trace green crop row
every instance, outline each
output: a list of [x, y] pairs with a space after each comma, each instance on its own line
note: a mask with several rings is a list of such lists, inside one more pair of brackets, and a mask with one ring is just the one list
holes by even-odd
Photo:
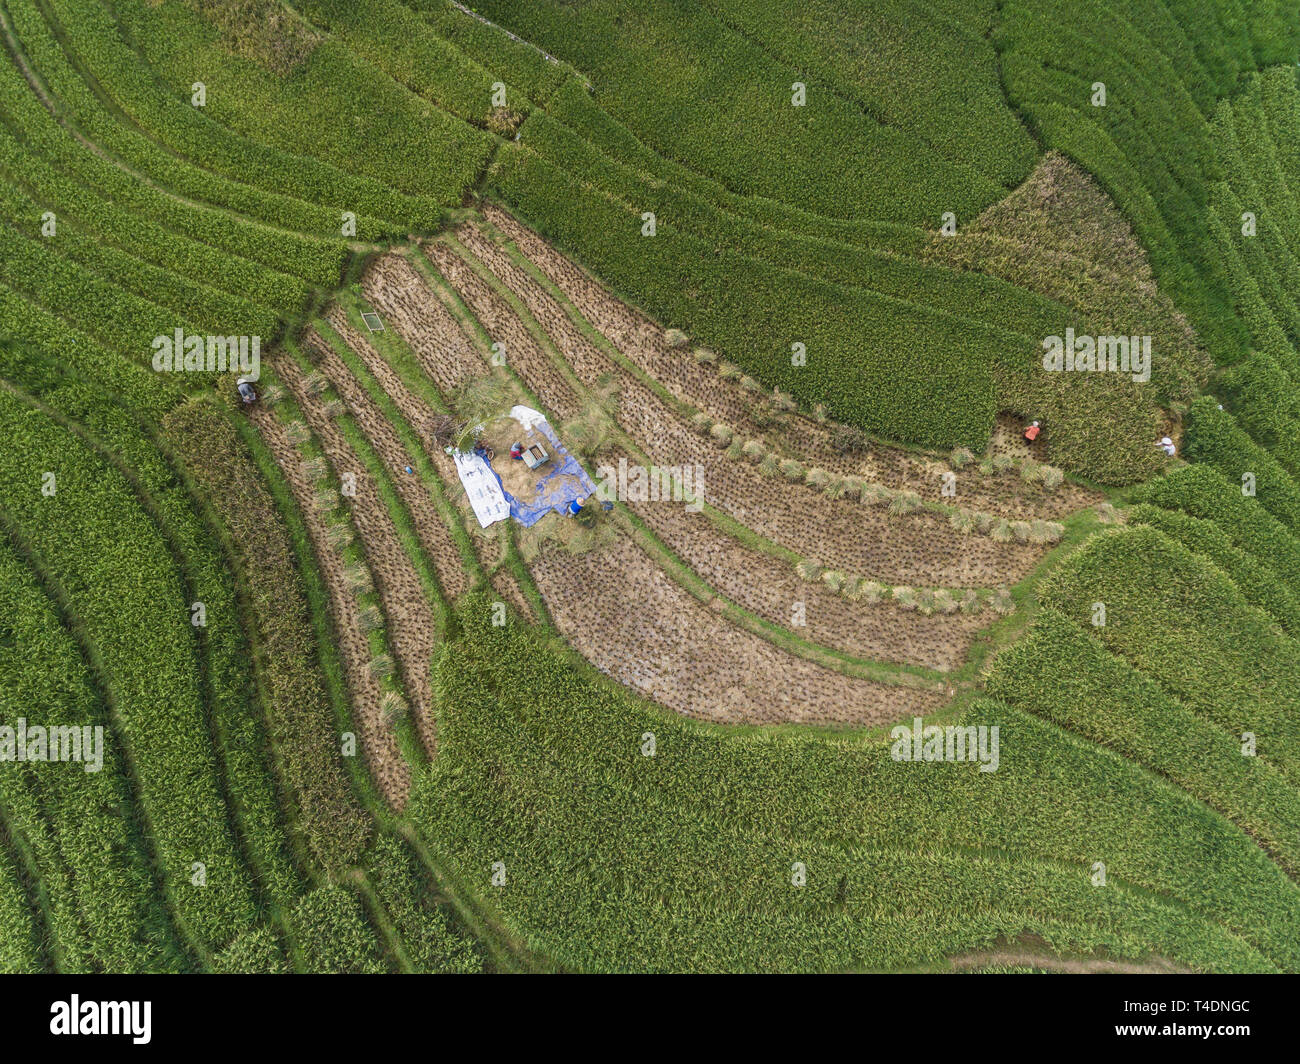
[[205, 718], [200, 654], [187, 600], [165, 538], [141, 508], [130, 486], [113, 467], [84, 449], [76, 437], [6, 395], [0, 397], [0, 421], [8, 444], [0, 461], [0, 479], [9, 516], [32, 544], [39, 565], [57, 576], [89, 646], [94, 648], [128, 758], [136, 775], [170, 897], [200, 949], [214, 950], [254, 921], [253, 889], [230, 831], [218, 783], [218, 764]]
[[[340, 210], [284, 194], [283, 187], [268, 179], [268, 188], [257, 187], [237, 168], [227, 168], [230, 176], [202, 168], [154, 140], [75, 70], [37, 5], [14, 5], [8, 14], [16, 30], [17, 43], [43, 85], [43, 91], [58, 103], [62, 118], [96, 145], [164, 187], [199, 201], [213, 204], [288, 230], [333, 237], [339, 236]], [[373, 240], [392, 230], [393, 225], [358, 211], [358, 237]], [[294, 174], [287, 159], [281, 165], [281, 174]], [[299, 169], [311, 170], [313, 162], [305, 159]], [[29, 88], [30, 104], [37, 104]], [[221, 155], [214, 152], [214, 162], [220, 162]], [[4, 65], [11, 65], [7, 54]]]
[[1010, 187], [1021, 182], [1035, 162], [1036, 147], [1001, 93], [995, 52], [986, 36], [995, 14], [994, 0], [981, 0], [943, 12], [920, 0], [903, 0], [889, 5], [887, 26], [877, 12], [849, 9], [834, 0], [705, 0], [704, 8], [804, 76], [812, 98], [828, 91], [852, 101], [878, 120], [907, 131], [932, 153], [954, 164], [973, 166], [998, 185]]
[[[1235, 224], [1230, 213], [1225, 220], [1218, 207], [1211, 207], [1207, 213], [1207, 229], [1214, 248], [1218, 255], [1229, 298], [1239, 320], [1248, 332], [1250, 343], [1282, 365], [1293, 368], [1297, 365], [1293, 348], [1261, 292], [1259, 282], [1251, 273], [1232, 234]], [[1219, 189], [1216, 199], [1230, 200], [1230, 194], [1224, 189]]]
[[13, 830], [22, 830], [39, 859], [38, 873], [56, 923], [52, 930], [62, 970], [101, 970], [121, 972], [176, 970], [185, 962], [152, 884], [138, 822], [124, 812], [133, 806], [113, 727], [107, 718], [75, 644], [50, 603], [11, 549], [0, 550], [0, 616], [4, 617], [5, 638], [0, 641], [0, 719], [12, 727], [20, 716], [39, 726], [103, 726], [102, 767], [93, 773], [74, 763], [8, 765], [0, 777], [0, 799], [8, 809]]
[[[25, 763], [14, 768], [5, 765], [7, 778], [0, 788], [0, 800], [9, 835], [26, 866], [30, 880], [38, 886], [34, 894], [34, 910], [41, 925], [44, 948], [54, 968], [62, 972], [92, 972], [87, 933], [81, 922], [70, 874], [59, 851], [59, 841], [43, 813], [36, 775]], [[4, 720], [16, 727], [23, 709], [15, 704], [7, 705]], [[59, 766], [53, 771], [82, 772], [81, 765]]]
[[[577, 78], [567, 79], [546, 104], [545, 115], [566, 127], [607, 158], [650, 178], [652, 187], [658, 183], [678, 189], [725, 212], [763, 226], [823, 240], [906, 255], [918, 253], [927, 241], [927, 233], [915, 226], [863, 218], [831, 218], [773, 200], [737, 194], [723, 184], [654, 149], [638, 139], [622, 122], [601, 107], [600, 97]], [[531, 139], [524, 129], [522, 139]]]
[[37, 221], [45, 210], [53, 211], [60, 227], [69, 219], [89, 232], [102, 244], [135, 253], [147, 248], [149, 260], [158, 266], [193, 281], [235, 295], [250, 296], [288, 318], [300, 313], [311, 296], [310, 286], [302, 280], [228, 252], [218, 251], [93, 195], [23, 147], [4, 128], [0, 126], [0, 171], [40, 208], [29, 217]]
[[1234, 123], [1239, 159], [1253, 185], [1252, 203], [1264, 208], [1258, 211], [1260, 230], [1276, 253], [1278, 261], [1275, 265], [1288, 285], [1295, 279], [1300, 248], [1300, 206], [1296, 198], [1298, 173], [1287, 173], [1283, 163], [1282, 144], [1287, 138], [1286, 130], [1276, 128], [1268, 111], [1267, 100], [1274, 93], [1296, 95], [1296, 82], [1290, 67], [1275, 67], [1247, 80], [1243, 91], [1233, 98]]
[[1240, 481], [1231, 482], [1209, 465], [1193, 464], [1178, 469], [1141, 487], [1134, 495], [1138, 503], [1149, 503], [1171, 511], [1180, 511], [1196, 518], [1212, 522], [1227, 536], [1232, 544], [1250, 554], [1257, 565], [1277, 572], [1287, 586], [1300, 585], [1300, 539], [1255, 499], [1243, 493]]
[[0, 835], [0, 974], [32, 974], [44, 970], [38, 945], [38, 934], [13, 856]]
[[124, 290], [82, 266], [57, 254], [47, 243], [26, 239], [11, 227], [0, 222], [0, 281], [28, 296], [30, 300], [89, 333], [97, 342], [131, 361], [149, 365], [153, 353], [152, 342], [156, 336], [172, 336], [176, 328], [192, 326], [174, 312]]
[[1142, 503], [1126, 512], [1129, 523], [1149, 525], [1181, 544], [1189, 550], [1206, 558], [1232, 579], [1248, 602], [1270, 614], [1291, 637], [1300, 637], [1300, 600], [1292, 590], [1289, 582], [1269, 561], [1235, 546], [1229, 534], [1213, 521], [1194, 517], [1187, 513]]
[[157, 441], [143, 433], [129, 413], [76, 380], [58, 376], [39, 389], [39, 399], [88, 434], [97, 449], [130, 471], [131, 480], [172, 549], [182, 560], [189, 595], [204, 604], [206, 624], [201, 631], [207, 709], [221, 757], [227, 788], [223, 801], [235, 818], [246, 859], [256, 868], [260, 887], [275, 904], [287, 909], [302, 893], [301, 876], [289, 858], [289, 847], [272, 778], [265, 758], [266, 742], [250, 689], [248, 664], [250, 653], [244, 634], [245, 621], [236, 601], [236, 590], [222, 555], [214, 547], [210, 528], [196, 515], [191, 494], [159, 451]]
[[483, 971], [484, 959], [475, 941], [456, 932], [439, 900], [428, 874], [411, 852], [409, 846], [396, 837], [385, 834], [377, 838], [372, 850], [368, 875], [377, 895], [400, 937], [404, 949], [417, 971], [466, 974]]
[[1051, 609], [1041, 611], [1028, 635], [998, 657], [987, 680], [988, 694], [1024, 711], [1050, 720], [1078, 735], [1129, 758], [1174, 783], [1248, 832], [1293, 876], [1300, 872], [1300, 790], [1266, 761], [1242, 754], [1242, 739], [1219, 728], [1165, 692], [1160, 685], [1108, 651], [1099, 637], [1088, 635], [1085, 627]]
[[[1271, 141], [1271, 135], [1256, 136], [1248, 149], [1243, 146], [1239, 134], [1256, 133], [1262, 121], [1255, 98], [1247, 97], [1221, 103], [1211, 127], [1217, 163], [1226, 180], [1210, 184], [1211, 202], [1236, 232], [1235, 240], [1246, 265], [1259, 287], [1273, 316], [1293, 335], [1300, 335], [1300, 313], [1291, 294], [1300, 274], [1284, 226], [1294, 239], [1293, 221], [1287, 218], [1283, 209], [1272, 210], [1256, 182], [1256, 173], [1268, 188], [1277, 175], [1266, 172], [1267, 156], [1264, 145]], [[1255, 231], [1249, 236], [1242, 232], [1248, 212], [1255, 217]], [[1244, 160], [1251, 157], [1251, 166]]]
[[[330, 144], [352, 144], [358, 134], [352, 112], [338, 110], [340, 90], [372, 97], [360, 102], [383, 114], [403, 92], [394, 84], [387, 93], [354, 64], [328, 72], [340, 81], [323, 98], [335, 111], [317, 126], [311, 100], [322, 87], [308, 84], [298, 71], [293, 88], [257, 65], [225, 50], [212, 29], [184, 4], [172, 2], [160, 9], [126, 0], [108, 8], [92, 0], [52, 0], [40, 11], [52, 35], [90, 89], [102, 98], [110, 114], [189, 163], [236, 182], [340, 211], [349, 209], [393, 225], [424, 227], [437, 220], [439, 206], [422, 195], [406, 196], [367, 173], [370, 168], [357, 158], [338, 158]], [[191, 104], [192, 86], [197, 80], [206, 86], [206, 105], [201, 108]], [[278, 138], [257, 137], [250, 127], [274, 130], [277, 121], [285, 132]], [[169, 84], [166, 66], [182, 60], [176, 49], [189, 61]]]
[[1244, 361], [1225, 370], [1215, 381], [1216, 390], [1221, 392], [1237, 423], [1263, 448], [1279, 461], [1293, 478], [1300, 477], [1300, 398], [1292, 376], [1262, 352], [1255, 352]]
[[[581, 970], [812, 970], [897, 967], [929, 961], [1023, 932], [1044, 934], [1057, 948], [1105, 943], [1122, 955], [1159, 951], [1197, 967], [1270, 967], [1296, 964], [1296, 888], [1246, 835], [1198, 802], [1113, 754], [1008, 707], [984, 700], [950, 723], [1000, 727], [1000, 764], [986, 774], [973, 765], [896, 761], [887, 738], [810, 739], [792, 732], [724, 733], [656, 711], [575, 661], [534, 629], [491, 627], [485, 604], [468, 601], [461, 613], [461, 637], [438, 654], [440, 749], [429, 775], [415, 784], [408, 812], [430, 845], [533, 948]], [[1095, 861], [1104, 861], [1111, 885], [1103, 890], [1088, 883]], [[642, 755], [646, 731], [656, 736], [654, 757]], [[792, 884], [795, 861], [804, 864], [805, 886]]]
[[[808, 407], [825, 402], [832, 415], [890, 439], [906, 439], [937, 447], [966, 446], [984, 449], [995, 413], [992, 374], [1003, 356], [1001, 335], [901, 301], [811, 278], [719, 249], [664, 220], [653, 237], [642, 237], [640, 216], [529, 153], [517, 150], [495, 180], [496, 192], [544, 234], [565, 247], [582, 247], [585, 264], [617, 291], [634, 294], [634, 301], [653, 317], [674, 324], [727, 355], [768, 384], [788, 391]], [[807, 344], [807, 366], [792, 366], [791, 344]]]
[[400, 0], [406, 7], [415, 12], [439, 39], [456, 48], [464, 56], [481, 67], [498, 75], [498, 79], [518, 88], [532, 101], [546, 103], [561, 86], [577, 78], [573, 68], [560, 61], [552, 62], [535, 44], [510, 37], [504, 27], [489, 25], [455, 7], [446, 0]]
[[214, 958], [213, 971], [224, 974], [284, 974], [290, 971], [283, 949], [273, 930], [263, 924], [243, 932]]
[[[326, 241], [250, 223], [225, 211], [202, 205], [210, 201], [219, 202], [216, 179], [153, 146], [164, 158], [166, 169], [145, 170], [162, 186], [157, 187], [98, 154], [56, 121], [35, 96], [8, 54], [0, 62], [0, 117], [26, 149], [45, 158], [49, 165], [82, 186], [83, 197], [108, 199], [116, 205], [223, 252], [245, 257], [314, 283], [333, 287], [339, 279], [349, 251], [341, 240]], [[66, 59], [56, 46], [49, 64], [41, 67], [44, 76], [61, 73], [56, 58], [66, 66]], [[305, 222], [286, 210], [276, 218], [280, 225]], [[92, 95], [90, 102], [76, 108], [79, 118], [89, 114], [96, 101]], [[339, 213], [330, 213], [331, 233], [339, 233]], [[65, 77], [84, 90], [84, 86], [70, 68]], [[189, 196], [195, 202], [185, 202], [180, 195]]]
[[177, 320], [201, 326], [203, 332], [218, 335], [259, 335], [268, 346], [281, 329], [276, 314], [263, 305], [194, 282], [103, 242], [95, 235], [84, 232], [74, 220], [64, 218], [53, 238], [42, 237], [42, 208], [0, 177], [0, 206], [20, 235], [32, 241], [42, 241], [47, 248], [141, 299], [146, 299], [175, 313]]
[[768, 227], [722, 209], [697, 194], [633, 170], [608, 157], [545, 113], [537, 112], [523, 127], [524, 144], [546, 161], [564, 172], [581, 175], [583, 182], [640, 211], [653, 211], [659, 222], [690, 232], [713, 246], [715, 253], [723, 249], [817, 278], [866, 289], [970, 319], [1007, 333], [1008, 344], [1061, 332], [1067, 323], [1082, 327], [1062, 305], [989, 276], [818, 237]]
[[9, 341], [40, 353], [46, 358], [75, 374], [121, 395], [130, 395], [136, 408], [147, 416], [158, 417], [181, 397], [180, 389], [173, 380], [161, 377], [143, 364], [124, 360], [99, 347], [93, 340], [0, 282], [0, 342]]
[[1183, 31], [1196, 53], [1202, 70], [1210, 81], [1213, 91], [1221, 97], [1230, 93], [1237, 83], [1239, 75], [1255, 68], [1256, 62], [1249, 24], [1243, 14], [1239, 0], [1219, 0], [1211, 5], [1195, 0], [1165, 0], [1164, 6]]
[[1219, 407], [1212, 398], [1206, 396], [1197, 400], [1190, 409], [1185, 422], [1185, 453], [1188, 460], [1202, 462], [1215, 468], [1233, 484], [1246, 488], [1248, 475], [1253, 484], [1255, 498], [1293, 533], [1300, 533], [1300, 488], [1276, 458], [1252, 439], [1237, 423], [1231, 414]]
[[[442, 208], [456, 205], [490, 153], [493, 138], [445, 112], [432, 108], [352, 55], [342, 43], [326, 37], [290, 76], [277, 77], [253, 60], [230, 52], [215, 29], [182, 2], [152, 5], [136, 0], [122, 0], [114, 6], [120, 26], [94, 0], [50, 0], [90, 74], [139, 125], [187, 158], [222, 173], [278, 190], [288, 189], [310, 202], [372, 215], [423, 231], [437, 226]], [[206, 85], [206, 106], [190, 106], [191, 86], [197, 80]]]
[[[1095, 175], [1129, 217], [1150, 255], [1161, 283], [1189, 317], [1217, 360], [1226, 360], [1240, 342], [1241, 330], [1223, 305], [1221, 272], [1206, 240], [1204, 210], [1207, 199], [1205, 180], [1213, 155], [1204, 109], [1213, 102], [1210, 84], [1185, 52], [1168, 57], [1152, 47], [1146, 36], [1161, 7], [1157, 0], [1138, 0], [1122, 17], [1101, 0], [1065, 4], [1064, 0], [1029, 4], [1017, 1], [1004, 5], [996, 36], [1010, 98], [1049, 145], [1061, 149]], [[1107, 87], [1106, 105], [1093, 106], [1093, 85], [1099, 81]]]
[[1293, 200], [1300, 195], [1300, 149], [1295, 142], [1295, 138], [1288, 133], [1300, 119], [1300, 98], [1293, 69], [1289, 62], [1284, 67], [1263, 72], [1258, 79], [1262, 112], [1271, 132], [1269, 139], [1278, 167], [1285, 178]]
[[[564, 11], [548, 5], [522, 5], [493, 0], [478, 5], [482, 13], [581, 69], [594, 83], [601, 104], [649, 146], [743, 195], [763, 197], [837, 218], [859, 218], [927, 224], [947, 209], [967, 218], [997, 198], [1002, 188], [965, 161], [951, 161], [902, 128], [865, 113], [861, 104], [821, 88], [814, 73], [777, 58], [758, 42], [724, 24], [702, 5], [684, 8], [667, 0], [646, 0], [631, 14], [616, 0], [596, 0]], [[806, 106], [792, 106], [793, 83], [805, 82], [808, 94]]]
[[304, 950], [308, 971], [323, 974], [379, 974], [388, 971], [376, 933], [368, 921], [357, 896], [345, 887], [333, 885], [319, 888], [302, 899], [292, 916], [295, 930]]
[[[1041, 590], [1040, 600], [1080, 624], [1090, 624], [1106, 648], [1155, 680], [1192, 711], [1239, 741], [1246, 731], [1257, 735], [1259, 755], [1298, 785], [1300, 779], [1300, 643], [1284, 635], [1270, 615], [1248, 603], [1236, 585], [1214, 565], [1148, 525], [1098, 535], [1050, 576]], [[1104, 608], [1103, 624], [1096, 625], [1099, 605]]]
[[347, 0], [305, 0], [297, 5], [305, 17], [351, 49], [358, 57], [382, 71], [415, 94], [470, 123], [482, 126], [493, 109], [494, 85], [499, 82], [506, 86], [505, 109], [521, 115], [532, 109], [524, 90], [516, 88], [504, 69], [490, 69], [470, 60], [460, 49], [437, 34], [421, 16], [397, 0], [373, 0], [362, 9]]
[[210, 405], [190, 401], [167, 416], [163, 432], [207, 496], [237, 549], [236, 568], [256, 620], [266, 677], [262, 697], [275, 754], [281, 761], [285, 785], [294, 802], [294, 819], [317, 862], [335, 873], [360, 860], [370, 828], [349, 786], [336, 739], [337, 729], [314, 662], [316, 654], [306, 600], [295, 566], [287, 532], [270, 493], [229, 422]]

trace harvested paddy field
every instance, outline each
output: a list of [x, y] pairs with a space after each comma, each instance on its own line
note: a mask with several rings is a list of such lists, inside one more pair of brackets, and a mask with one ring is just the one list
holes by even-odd
[[0, 815], [0, 973], [935, 972], [1300, 972], [1300, 90], [1295, 2], [1100, 0], [765, 0], [529, 0], [46, 0], [0, 3]]

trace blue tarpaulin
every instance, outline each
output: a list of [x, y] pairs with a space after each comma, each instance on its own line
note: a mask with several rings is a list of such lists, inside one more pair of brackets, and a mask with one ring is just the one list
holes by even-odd
[[[527, 503], [517, 499], [502, 487], [502, 492], [509, 506], [510, 516], [525, 527], [530, 527], [551, 511], [563, 513], [570, 501], [593, 496], [596, 491], [596, 486], [578, 462], [560, 442], [543, 416], [529, 407], [514, 407], [510, 414], [526, 427], [537, 428], [551, 444], [551, 460], [539, 473], [535, 498]], [[499, 456], [496, 461], [514, 461], [507, 456]], [[500, 477], [493, 468], [493, 473], [500, 484]]]

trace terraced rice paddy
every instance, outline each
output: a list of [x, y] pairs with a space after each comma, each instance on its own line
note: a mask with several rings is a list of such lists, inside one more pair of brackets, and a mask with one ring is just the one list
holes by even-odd
[[[0, 758], [0, 971], [355, 971], [1300, 970], [1300, 450], [1300, 171], [1297, 13], [1274, 3], [887, 3], [475, 3], [478, 18], [443, 0], [0, 0], [0, 741], [19, 719], [103, 729], [103, 770]], [[454, 459], [518, 405], [538, 411], [590, 478], [620, 489], [534, 522], [478, 522]], [[1151, 375], [1044, 372], [1045, 337], [1149, 336]], [[901, 758], [894, 727], [998, 732], [995, 758]], [[160, 368], [159, 344], [179, 335], [207, 352], [256, 337], [261, 364]], [[489, 432], [508, 484], [527, 480]], [[241, 404], [235, 378], [252, 373], [258, 401]]]

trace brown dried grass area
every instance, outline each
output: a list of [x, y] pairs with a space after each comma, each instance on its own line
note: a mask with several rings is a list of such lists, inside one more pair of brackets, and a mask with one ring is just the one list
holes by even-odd
[[[288, 358], [275, 365], [339, 477], [351, 471], [356, 477], [356, 495], [347, 499], [383, 609], [390, 644], [422, 743], [431, 755], [436, 751], [430, 659], [437, 641], [437, 625], [415, 567], [405, 551], [395, 525], [373, 481], [337, 424], [326, 414], [321, 400], [306, 393], [301, 370]], [[372, 408], [342, 362], [317, 336], [319, 366], [337, 386], [345, 403], [355, 403], [355, 421], [370, 441], [390, 448], [396, 440], [388, 423]], [[412, 485], [412, 498], [419, 501]], [[430, 520], [427, 510], [424, 524]]]
[[[930, 459], [904, 451], [886, 449], [872, 450], [872, 460], [876, 462], [876, 479], [897, 490], [914, 491], [926, 501], [988, 513], [1011, 520], [1042, 520], [1059, 521], [1104, 499], [1104, 494], [1070, 483], [1064, 483], [1053, 490], [1025, 483], [1016, 470], [984, 476], [974, 468], [954, 469], [956, 496], [944, 497], [942, 473], [952, 468], [942, 459]], [[1031, 450], [1021, 441], [1017, 440], [1021, 455], [1028, 454], [1039, 462], [1048, 462], [1043, 449]]]
[[[200, 15], [215, 25], [222, 46], [237, 55], [255, 62], [279, 77], [286, 77], [307, 61], [323, 39], [321, 32], [277, 0], [186, 0], [187, 5], [197, 10]], [[161, 0], [150, 0], [155, 7]]]
[[606, 378], [622, 376], [626, 371], [610, 358], [606, 352], [599, 350], [577, 326], [556, 300], [483, 231], [471, 223], [465, 223], [456, 230], [456, 236], [524, 305], [538, 322], [581, 382], [590, 389]]
[[390, 423], [346, 365], [319, 335], [309, 328], [304, 335], [304, 345], [312, 351], [315, 363], [324, 373], [349, 410], [356, 424], [387, 468], [396, 489], [412, 519], [420, 545], [433, 565], [440, 587], [445, 595], [455, 598], [466, 589], [466, 580], [459, 551], [428, 489], [416, 474], [404, 472], [409, 465], [414, 470], [410, 453]]
[[405, 806], [411, 783], [409, 766], [401, 753], [391, 730], [382, 720], [380, 707], [383, 691], [366, 667], [370, 656], [367, 640], [361, 628], [357, 603], [346, 583], [342, 559], [329, 542], [327, 522], [313, 506], [315, 486], [303, 471], [300, 453], [287, 436], [285, 426], [270, 409], [257, 404], [249, 410], [250, 420], [256, 425], [287, 482], [303, 518], [328, 595], [334, 629], [364, 759], [381, 795], [389, 806], [400, 812]]
[[[581, 493], [581, 483], [571, 474], [556, 474], [554, 463], [556, 453], [554, 445], [538, 428], [527, 429], [509, 415], [487, 421], [479, 439], [495, 453], [491, 463], [506, 492], [523, 503], [530, 504], [537, 498], [539, 482], [550, 474], [552, 484], [556, 486], [565, 485]], [[540, 446], [549, 457], [548, 462], [535, 470], [529, 469], [524, 461], [510, 458], [509, 451], [515, 442], [527, 447]]]
[[505, 568], [498, 570], [491, 578], [491, 587], [502, 600], [509, 604], [526, 623], [534, 623], [536, 619], [532, 606], [524, 595], [514, 574]]
[[554, 416], [564, 419], [575, 416], [581, 405], [569, 382], [542, 350], [532, 335], [507, 303], [458, 255], [445, 245], [435, 242], [426, 245], [425, 251], [440, 273], [470, 310], [493, 342], [505, 344], [505, 363], [528, 379], [539, 399]]
[[[698, 465], [704, 470], [705, 500], [769, 540], [829, 567], [899, 585], [985, 588], [1017, 582], [1033, 568], [1045, 548], [1016, 544], [1000, 544], [982, 536], [957, 534], [942, 516], [925, 511], [897, 517], [847, 498], [837, 500], [780, 476], [764, 477], [749, 460], [731, 459], [682, 420], [677, 411], [639, 379], [581, 337], [573, 335], [571, 321], [531, 278], [524, 278], [511, 263], [515, 273], [503, 267], [536, 304], [542, 327], [555, 322], [560, 350], [586, 352], [571, 365], [583, 385], [593, 391], [612, 378], [619, 388], [615, 420], [657, 466]], [[469, 270], [455, 253], [442, 247], [455, 287]], [[539, 393], [546, 379], [533, 376], [533, 366], [516, 363], [514, 369], [531, 389]], [[559, 372], [548, 362], [545, 375]], [[478, 287], [487, 288], [475, 274]]]
[[361, 283], [363, 293], [387, 326], [398, 332], [444, 396], [452, 395], [465, 381], [485, 375], [486, 364], [451, 313], [431, 290], [417, 269], [400, 253], [388, 253], [377, 258], [365, 271]]
[[[697, 363], [690, 346], [673, 347], [667, 340], [667, 331], [613, 296], [580, 268], [499, 207], [485, 203], [484, 214], [567, 298], [591, 325], [631, 361], [683, 403], [729, 425], [746, 439], [758, 438], [783, 455], [841, 476], [863, 475], [897, 490], [915, 491], [927, 501], [949, 503], [1010, 518], [1058, 520], [1099, 501], [1102, 496], [1075, 485], [1065, 485], [1052, 492], [1022, 483], [1017, 476], [984, 477], [973, 471], [958, 472], [958, 498], [941, 496], [943, 461], [873, 441], [868, 454], [845, 454], [833, 443], [839, 425], [823, 424], [798, 414], [767, 411], [774, 424], [759, 423], [753, 416], [756, 409], [767, 405], [767, 398], [721, 377], [714, 368]], [[482, 228], [468, 221], [457, 229], [457, 237], [518, 295], [553, 337], [582, 380], [589, 381], [593, 375], [578, 364], [590, 359], [593, 346], [546, 291], [536, 284]], [[604, 365], [598, 372], [609, 372], [608, 357], [599, 355]]]
[[834, 499], [781, 476], [763, 476], [750, 462], [727, 458], [718, 447], [681, 423], [658, 397], [638, 383], [628, 379], [623, 389], [617, 415], [620, 424], [658, 466], [698, 465], [702, 469], [705, 500], [760, 535], [800, 555], [834, 569], [864, 575], [892, 585], [982, 588], [1015, 583], [1030, 571], [1044, 553], [1044, 548], [1017, 544], [1000, 544], [978, 535], [963, 536], [951, 529], [945, 517], [926, 511], [896, 516], [849, 498]]
[[[1100, 311], [1104, 331], [1152, 333], [1189, 352], [1199, 346], [1188, 320], [1158, 286], [1147, 255], [1127, 218], [1093, 178], [1058, 151], [1048, 152], [1020, 186], [990, 206], [952, 238], [935, 234], [927, 250], [928, 256], [961, 268], [976, 268], [1045, 295], [1094, 318]], [[1193, 355], [1188, 364], [1203, 360]]]
[[795, 723], [845, 727], [867, 727], [930, 712], [943, 701], [940, 694], [846, 676], [792, 655], [735, 626], [688, 595], [627, 538], [577, 556], [545, 543], [531, 570], [555, 623], [571, 645], [608, 676], [683, 715], [718, 723]]
[[[711, 587], [742, 608], [813, 643], [860, 658], [915, 665], [945, 671], [961, 666], [977, 633], [993, 619], [991, 614], [924, 615], [887, 601], [874, 604], [851, 601], [820, 582], [803, 581], [790, 564], [748, 547], [717, 528], [705, 514], [687, 512], [682, 503], [653, 502], [628, 505], [658, 538]], [[795, 603], [803, 604], [804, 625], [793, 623]]]
[[[334, 304], [326, 312], [326, 319], [358, 358], [362, 361], [418, 437], [426, 454], [435, 467], [445, 491], [455, 491], [460, 485], [454, 461], [432, 440], [432, 428], [438, 413], [422, 399], [410, 391], [384, 358], [348, 321], [344, 309]], [[448, 570], [448, 582], [444, 584], [444, 590], [456, 597], [468, 587], [468, 579], [458, 565], [463, 580], [453, 581]], [[484, 365], [482, 375], [487, 372]]]
[[[349, 326], [342, 308], [333, 305], [326, 314], [327, 319], [345, 340], [350, 348], [363, 362], [420, 440], [423, 450], [433, 465], [447, 500], [457, 507], [463, 518], [467, 518], [475, 529], [468, 504], [459, 505], [463, 492], [454, 461], [433, 439], [433, 426], [439, 415], [428, 403], [408, 389], [401, 378], [371, 344]], [[447, 555], [445, 572], [440, 566], [438, 574], [445, 592], [456, 599], [469, 588], [471, 582], [459, 550], [454, 559]]]

